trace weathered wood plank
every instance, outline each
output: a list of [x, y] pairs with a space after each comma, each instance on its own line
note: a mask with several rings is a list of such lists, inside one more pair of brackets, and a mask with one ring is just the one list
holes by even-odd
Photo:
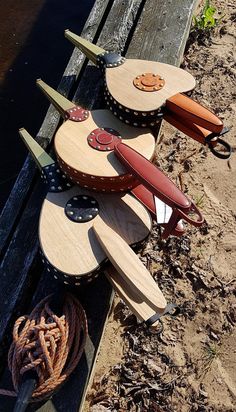
[[141, 16], [130, 43], [127, 54], [127, 58], [142, 58], [142, 59], [158, 61], [179, 66], [181, 62], [191, 23], [192, 15], [198, 0], [168, 0], [164, 1], [158, 0], [147, 0]]

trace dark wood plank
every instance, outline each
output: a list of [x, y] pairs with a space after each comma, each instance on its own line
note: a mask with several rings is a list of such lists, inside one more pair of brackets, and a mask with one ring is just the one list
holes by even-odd
[[[1, 289], [0, 292], [0, 311], [1, 315], [0, 320], [0, 349], [5, 337], [11, 325], [10, 320], [17, 310], [23, 309], [24, 305], [19, 306], [23, 296], [34, 282], [31, 282], [29, 274], [31, 266], [36, 254], [38, 241], [37, 235], [39, 210], [44, 196], [44, 190], [40, 184], [35, 187], [32, 192], [31, 188], [34, 184], [33, 177], [36, 173], [34, 165], [30, 157], [28, 157], [14, 187], [7, 204], [4, 209], [0, 220], [1, 234], [1, 249], [3, 252], [0, 268]], [[94, 12], [92, 11], [85, 26], [85, 31], [88, 30], [88, 36], [95, 36], [108, 6], [109, 1], [96, 1]], [[44, 145], [51, 139], [57, 125], [59, 118], [58, 113], [51, 107], [50, 107], [39, 133], [38, 137]], [[61, 91], [62, 85], [68, 84], [68, 73], [75, 73], [76, 67], [78, 72], [82, 69], [81, 63], [84, 58], [79, 51], [73, 52], [74, 60], [69, 63], [66, 70], [67, 76], [64, 76], [59, 88]], [[66, 91], [64, 89], [64, 94], [69, 93], [69, 86]]]
[[[22, 206], [26, 203], [35, 173], [35, 167], [28, 156], [17, 179], [10, 195], [0, 215], [0, 257], [6, 249], [11, 234], [18, 221]], [[97, 0], [89, 16], [82, 32], [82, 36], [91, 41], [97, 38], [102, 28], [103, 19], [110, 8], [110, 0]], [[79, 50], [75, 49], [72, 54], [64, 73], [58, 88], [58, 91], [67, 96], [72, 88], [76, 83], [77, 79], [82, 71], [85, 60], [84, 55]], [[51, 105], [48, 111], [37, 136], [38, 140], [43, 147], [46, 148], [52, 139], [59, 122], [59, 114]], [[70, 46], [68, 42], [68, 47]]]

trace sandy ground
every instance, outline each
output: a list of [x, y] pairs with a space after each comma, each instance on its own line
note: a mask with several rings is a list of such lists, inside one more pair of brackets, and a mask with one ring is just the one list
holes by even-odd
[[[175, 318], [163, 318], [159, 329], [155, 333], [147, 330], [144, 326], [136, 324], [135, 318], [116, 297], [113, 310], [109, 320], [97, 365], [93, 384], [89, 391], [84, 411], [99, 412], [111, 411], [160, 412], [195, 412], [213, 411], [232, 412], [236, 410], [236, 223], [236, 175], [235, 152], [229, 161], [217, 159], [204, 147], [165, 124], [162, 131], [162, 140], [157, 149], [157, 162], [197, 204], [203, 213], [207, 222], [201, 230], [189, 227], [185, 236], [180, 239], [172, 238], [166, 241], [160, 241], [158, 229], [154, 227], [153, 232], [147, 244], [140, 254], [142, 261], [147, 265], [160, 286], [168, 301], [176, 302], [182, 307], [182, 314]], [[234, 2], [229, 0], [217, 0], [213, 3], [224, 17], [222, 22], [209, 39], [204, 38], [198, 39], [190, 37], [182, 66], [196, 77], [197, 85], [191, 96], [218, 114], [227, 126], [234, 126], [225, 137], [235, 151], [235, 113], [236, 109], [235, 96], [235, 44], [236, 30], [235, 23], [236, 15]]]

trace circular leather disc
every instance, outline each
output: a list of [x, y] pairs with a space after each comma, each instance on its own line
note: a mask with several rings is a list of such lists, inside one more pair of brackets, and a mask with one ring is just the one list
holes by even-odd
[[165, 81], [163, 77], [157, 74], [151, 73], [143, 73], [143, 74], [136, 76], [134, 80], [133, 81], [134, 86], [140, 90], [147, 92], [152, 92], [157, 91], [163, 88], [165, 84]]

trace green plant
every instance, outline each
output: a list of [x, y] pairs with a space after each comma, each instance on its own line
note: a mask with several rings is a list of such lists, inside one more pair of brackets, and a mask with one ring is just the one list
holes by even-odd
[[195, 29], [203, 31], [206, 31], [214, 28], [220, 23], [224, 16], [223, 16], [219, 18], [214, 17], [214, 15], [216, 11], [216, 7], [210, 5], [210, 0], [206, 0], [204, 7], [201, 14], [198, 16], [193, 16], [193, 25]]
[[198, 207], [202, 208], [204, 204], [204, 200], [205, 194], [201, 194], [203, 195], [197, 197], [195, 201], [195, 205]]
[[208, 344], [205, 344], [203, 349], [204, 351], [203, 355], [201, 359], [202, 363], [202, 365], [199, 371], [198, 376], [199, 379], [204, 377], [207, 372], [208, 372], [210, 368], [212, 363], [216, 357], [220, 355], [220, 352], [218, 348], [213, 344], [212, 344], [206, 343]]

